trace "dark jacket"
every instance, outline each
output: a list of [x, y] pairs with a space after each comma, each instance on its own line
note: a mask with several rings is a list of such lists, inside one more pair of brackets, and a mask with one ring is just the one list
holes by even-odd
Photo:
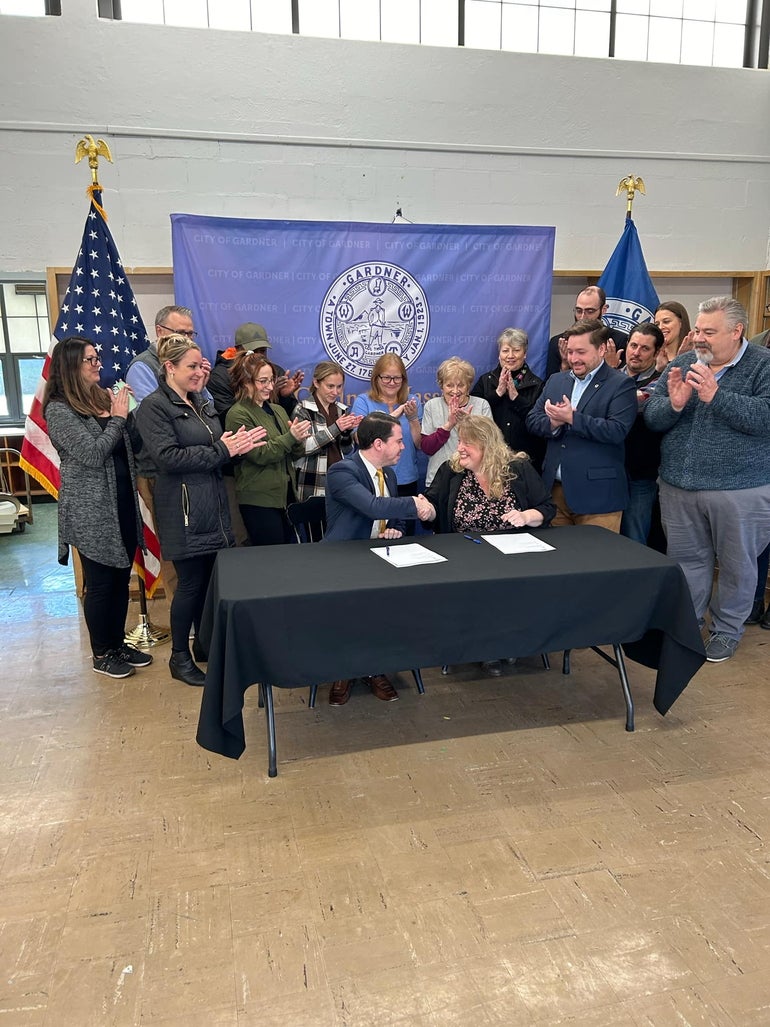
[[[460, 488], [465, 474], [465, 470], [453, 471], [448, 460], [439, 469], [430, 487], [426, 491], [425, 496], [436, 508], [436, 519], [433, 526], [436, 533], [448, 533], [460, 530], [455, 526], [454, 513]], [[537, 509], [544, 515], [543, 527], [548, 526], [556, 513], [556, 507], [538, 474], [526, 460], [511, 461], [510, 468], [516, 476], [511, 482], [511, 488], [521, 509]], [[511, 531], [519, 530], [511, 527]]]
[[642, 480], [651, 481], [657, 480], [661, 457], [661, 446], [662, 434], [647, 427], [644, 420], [644, 406], [661, 373], [653, 366], [652, 370], [637, 376], [628, 375], [644, 398], [638, 400], [639, 406], [635, 421], [625, 441], [625, 465], [629, 480], [637, 481]]
[[499, 365], [490, 371], [481, 375], [471, 390], [470, 395], [486, 399], [491, 407], [494, 421], [500, 429], [507, 445], [515, 452], [522, 451], [527, 452], [536, 468], [541, 466], [546, 444], [539, 438], [531, 434], [526, 427], [526, 418], [541, 393], [544, 383], [525, 363], [514, 378], [518, 394], [516, 399], [511, 401], [506, 392], [501, 398], [496, 391], [499, 384], [501, 369]]
[[572, 425], [562, 425], [555, 433], [544, 410], [546, 399], [558, 404], [564, 395], [571, 396], [575, 382], [570, 372], [560, 372], [550, 377], [528, 418], [528, 428], [548, 440], [542, 476], [546, 488], [552, 488], [557, 469], [561, 466], [561, 480], [566, 502], [575, 514], [597, 514], [624, 510], [628, 503], [628, 491], [625, 467], [625, 439], [635, 420], [637, 409], [635, 382], [624, 374], [602, 362], [574, 412]]
[[212, 403], [195, 394], [188, 394], [195, 408], [193, 410], [161, 379], [158, 389], [144, 399], [136, 412], [136, 421], [144, 443], [157, 469], [154, 497], [155, 518], [164, 559], [178, 560], [206, 554], [234, 545], [226, 493], [222, 478], [222, 466], [230, 460], [227, 448], [221, 440], [222, 428]]

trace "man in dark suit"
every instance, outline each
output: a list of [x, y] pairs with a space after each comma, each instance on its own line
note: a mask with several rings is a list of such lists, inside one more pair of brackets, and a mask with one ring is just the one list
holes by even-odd
[[[397, 462], [404, 447], [399, 420], [385, 413], [375, 412], [364, 417], [357, 429], [358, 452], [351, 457], [333, 464], [328, 470], [326, 480], [326, 541], [340, 541], [356, 539], [397, 539], [403, 534], [406, 520], [419, 518], [426, 521], [435, 515], [432, 505], [422, 495], [399, 497], [396, 476], [392, 468]], [[398, 695], [392, 684], [383, 673], [366, 678], [374, 695], [384, 701], [395, 701]], [[332, 706], [343, 706], [349, 700], [351, 685], [349, 680], [337, 680], [331, 687], [329, 701]]]
[[[576, 298], [574, 309], [575, 324], [590, 320], [601, 320], [608, 307], [605, 291], [598, 286], [590, 286], [580, 292]], [[566, 331], [549, 339], [547, 355], [545, 379], [561, 370], [568, 370], [566, 358]], [[609, 329], [608, 349], [611, 356], [613, 351], [621, 353], [628, 337], [624, 332], [616, 329]]]
[[527, 419], [527, 430], [548, 440], [542, 478], [558, 508], [553, 526], [592, 523], [619, 532], [622, 513], [628, 503], [628, 489], [625, 468], [625, 438], [634, 423], [637, 411], [636, 387], [632, 379], [607, 365], [605, 359], [610, 331], [601, 321], [583, 321], [567, 331], [567, 358], [570, 370], [552, 375]]

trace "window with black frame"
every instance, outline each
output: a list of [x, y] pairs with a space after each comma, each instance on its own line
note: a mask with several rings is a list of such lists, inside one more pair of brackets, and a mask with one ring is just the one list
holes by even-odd
[[50, 331], [44, 281], [4, 281], [0, 277], [0, 427], [22, 426], [31, 406], [42, 372], [44, 360], [50, 346]]

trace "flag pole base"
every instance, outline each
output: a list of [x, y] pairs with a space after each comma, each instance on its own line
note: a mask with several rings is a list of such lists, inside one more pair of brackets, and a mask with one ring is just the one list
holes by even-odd
[[141, 613], [138, 625], [132, 630], [125, 634], [125, 642], [145, 650], [168, 642], [170, 638], [170, 631], [164, 628], [157, 628], [152, 625], [147, 614]]

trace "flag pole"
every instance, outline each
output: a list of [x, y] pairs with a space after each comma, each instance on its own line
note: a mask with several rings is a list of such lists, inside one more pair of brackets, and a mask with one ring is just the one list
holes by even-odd
[[[167, 642], [171, 636], [168, 629], [159, 629], [153, 626], [149, 618], [147, 602], [147, 594], [144, 581], [141, 575], [137, 573], [140, 613], [139, 624], [133, 629], [125, 633], [125, 641], [142, 649], [147, 649]], [[98, 168], [100, 155], [113, 164], [113, 159], [108, 144], [102, 139], [94, 140], [93, 135], [87, 134], [76, 144], [75, 161], [76, 165], [86, 156], [92, 179], [92, 183], [87, 191], [93, 203], [106, 222], [108, 216], [95, 197], [94, 192], [102, 193], [102, 188], [98, 181]]]

